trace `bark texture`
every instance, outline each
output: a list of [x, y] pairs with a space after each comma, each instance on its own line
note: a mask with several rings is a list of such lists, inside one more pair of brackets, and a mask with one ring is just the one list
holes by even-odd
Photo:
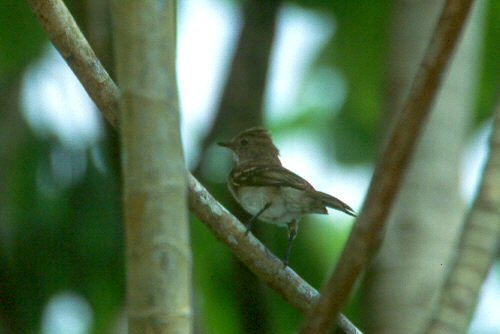
[[477, 198], [469, 215], [463, 232], [461, 236], [458, 250], [454, 257], [452, 269], [441, 292], [437, 309], [433, 314], [429, 327], [425, 333], [435, 334], [466, 333], [479, 297], [481, 287], [497, 254], [500, 238], [500, 99], [496, 107], [494, 119], [493, 131], [490, 141], [490, 154], [483, 174], [483, 178]]
[[[307, 312], [318, 297], [318, 292], [288, 267], [283, 269], [282, 261], [271, 253], [252, 235], [246, 236], [244, 226], [219, 203], [212, 196], [191, 174], [187, 173], [188, 177], [189, 199], [189, 205], [192, 212], [208, 227], [215, 237], [225, 244], [250, 270], [291, 304], [302, 312]], [[40, 23], [56, 46], [66, 46], [65, 52], [70, 52], [81, 58], [80, 52], [84, 53], [90, 47], [80, 31], [69, 30], [65, 35], [53, 33], [64, 29], [63, 22], [74, 21], [69, 11], [65, 10], [56, 11], [37, 4], [43, 0], [31, 0], [33, 10], [38, 17], [46, 17]], [[95, 56], [91, 60], [96, 68], [92, 69], [84, 67], [85, 75], [90, 80], [83, 80], [79, 77], [78, 64], [65, 59], [69, 65], [87, 91], [91, 91], [90, 96], [104, 115], [106, 110], [110, 113], [111, 119], [118, 119], [117, 109], [108, 109], [111, 105], [118, 106], [119, 90]], [[361, 333], [344, 315], [340, 314], [337, 320], [338, 325], [346, 334], [357, 334]], [[100, 88], [96, 83], [103, 79], [105, 97], [95, 91]], [[64, 6], [61, 0], [51, 0], [58, 6]], [[118, 123], [114, 123], [108, 118], [109, 123], [118, 129]], [[73, 40], [69, 43], [65, 44], [60, 38]], [[60, 15], [65, 17], [51, 19], [51, 15]]]
[[302, 329], [300, 334], [310, 334], [328, 333], [334, 319], [346, 301], [358, 277], [366, 267], [381, 244], [392, 207], [417, 144], [417, 140], [431, 110], [450, 60], [458, 41], [472, 5], [472, 0], [448, 0], [444, 7], [416, 75], [400, 116], [390, 134], [388, 142], [376, 167], [363, 208], [334, 271], [323, 288], [319, 301], [315, 304]]
[[89, 96], [95, 101], [100, 101], [100, 108], [102, 113], [108, 122], [115, 127], [118, 123], [117, 102], [114, 96], [118, 95], [118, 90], [107, 73], [102, 67], [94, 52], [86, 40], [64, 3], [60, 0], [28, 0], [28, 3], [48, 34], [61, 55], [69, 65], [82, 83]]
[[[432, 307], [436, 300], [436, 294], [449, 268], [450, 256], [456, 248], [456, 242], [462, 226], [465, 208], [460, 192], [460, 166], [463, 143], [472, 108], [476, 83], [478, 44], [480, 40], [480, 13], [476, 12], [472, 17], [437, 99], [416, 151], [391, 215], [384, 244], [366, 276], [364, 299], [366, 331], [372, 333], [419, 333], [431, 315]], [[400, 109], [407, 94], [445, 1], [413, 1], [403, 0], [396, 3], [390, 68], [389, 105], [393, 115]]]
[[112, 3], [118, 83], [121, 91], [120, 104], [124, 206], [126, 231], [127, 265], [127, 304], [129, 333], [191, 333], [191, 255], [187, 209], [187, 181], [180, 136], [175, 64], [176, 50], [176, 1], [149, 1], [117, 0]]

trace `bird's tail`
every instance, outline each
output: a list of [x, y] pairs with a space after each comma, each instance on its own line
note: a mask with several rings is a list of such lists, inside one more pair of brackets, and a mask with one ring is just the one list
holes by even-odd
[[356, 217], [356, 215], [353, 209], [349, 206], [340, 200], [328, 194], [322, 192], [316, 191], [315, 193], [315, 197], [316, 197], [326, 206], [343, 212], [351, 216]]

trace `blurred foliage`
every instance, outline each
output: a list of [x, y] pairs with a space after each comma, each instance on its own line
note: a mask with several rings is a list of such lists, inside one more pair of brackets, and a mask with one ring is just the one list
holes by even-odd
[[44, 44], [47, 39], [45, 33], [41, 30], [34, 17], [30, 9], [25, 1], [0, 1], [0, 10], [1, 14], [0, 19], [0, 79], [4, 80], [8, 77], [17, 75], [35, 58], [40, 55]]
[[[0, 256], [0, 331], [15, 328], [24, 332], [39, 332], [43, 310], [51, 296], [60, 291], [73, 291], [85, 297], [93, 308], [95, 319], [93, 333], [109, 332], [123, 310], [125, 291], [123, 236], [121, 216], [117, 144], [114, 136], [109, 132], [103, 146], [109, 165], [109, 173], [103, 174], [89, 162], [84, 179], [66, 189], [57, 189], [50, 197], [40, 189], [40, 172], [48, 169], [51, 149], [60, 144], [49, 138], [38, 138], [30, 134], [18, 144], [18, 151], [9, 157], [1, 156], [2, 161], [10, 160], [8, 167], [1, 170], [2, 180], [9, 180], [0, 191], [9, 193], [10, 202], [0, 204], [10, 206], [9, 235], [0, 235], [2, 246]], [[296, 0], [287, 2], [332, 16], [336, 23], [336, 32], [320, 53], [304, 85], [320, 78], [313, 73], [327, 69], [345, 79], [347, 90], [346, 100], [338, 110], [319, 105], [299, 104], [300, 112], [296, 117], [282, 124], [272, 124], [273, 130], [282, 132], [305, 129], [325, 148], [325, 155], [345, 163], [367, 163], [373, 159], [378, 145], [384, 86], [387, 26], [391, 16], [391, 2], [321, 1]], [[246, 332], [241, 326], [243, 315], [239, 311], [237, 288], [241, 283], [235, 273], [234, 259], [226, 247], [219, 243], [203, 225], [193, 218], [192, 226], [195, 285], [195, 300], [200, 333], [227, 333]], [[0, 1], [0, 90], [14, 77], [19, 78], [28, 65], [38, 58], [46, 40], [45, 35], [25, 1]], [[291, 266], [315, 287], [319, 288], [331, 270], [349, 231], [348, 226], [326, 224], [314, 218], [306, 218], [291, 254]], [[476, 115], [476, 126], [490, 115], [499, 84], [500, 1], [489, 1], [479, 96]], [[302, 321], [302, 315], [264, 285], [259, 288], [273, 333], [289, 333], [295, 331]], [[255, 232], [272, 251], [283, 255], [286, 245], [286, 230], [260, 223]], [[234, 206], [224, 185], [207, 183], [207, 187], [225, 204]], [[356, 318], [357, 308], [355, 299], [348, 309], [350, 317]], [[85, 5], [72, 5], [73, 10], [82, 11]], [[78, 11], [75, 17], [84, 17]], [[48, 180], [56, 185], [58, 180]]]
[[482, 56], [482, 66], [480, 75], [481, 79], [479, 84], [478, 99], [476, 115], [476, 125], [480, 124], [492, 115], [492, 109], [500, 93], [500, 63], [499, 59], [500, 51], [500, 1], [489, 0], [485, 25], [485, 43]]
[[[385, 67], [391, 65], [386, 63], [388, 30], [392, 13], [392, 1], [360, 2], [344, 0], [336, 1], [328, 1], [316, 0], [312, 1], [297, 0], [289, 2], [297, 4], [308, 10], [330, 15], [334, 18], [337, 30], [319, 55], [312, 69], [329, 68], [340, 73], [347, 83], [347, 98], [340, 110], [329, 110], [329, 113], [313, 113], [308, 109], [302, 109], [296, 118], [273, 128], [279, 131], [293, 130], [298, 127], [308, 128], [311, 135], [320, 142], [325, 150], [325, 156], [336, 159], [336, 161], [347, 164], [372, 162], [375, 157], [380, 140], [380, 128], [385, 107], [384, 94], [386, 75]], [[500, 1], [488, 1], [487, 15], [485, 24], [484, 49], [482, 54], [480, 80], [474, 120], [474, 129], [490, 117], [500, 85], [500, 63], [497, 58], [500, 53]]]
[[83, 295], [93, 308], [97, 332], [109, 327], [110, 320], [115, 320], [122, 307], [124, 290], [123, 235], [121, 221], [120, 197], [116, 172], [104, 175], [89, 163], [89, 167], [83, 179], [68, 189], [58, 189], [57, 180], [51, 178], [49, 156], [54, 143], [30, 135], [17, 153], [7, 171], [10, 177], [6, 186], [12, 199], [12, 217], [14, 233], [8, 242], [11, 246], [7, 254], [2, 254], [0, 261], [2, 284], [14, 300], [7, 303], [8, 311], [14, 319], [15, 327], [22, 332], [36, 332], [40, 325], [41, 317], [45, 305], [54, 294], [63, 291], [71, 291]]
[[387, 50], [385, 46], [391, 6], [389, 1], [368, 2], [336, 1], [332, 3], [332, 11], [336, 21], [338, 29], [332, 40], [327, 44], [318, 61], [323, 66], [329, 66], [338, 67], [348, 83], [348, 96], [345, 104], [339, 113], [330, 119], [330, 131], [333, 135], [330, 141], [324, 143], [329, 151], [334, 151], [337, 159], [345, 163], [360, 162], [367, 162], [367, 158], [372, 159], [377, 151], [378, 143], [378, 125], [383, 113], [384, 64]]

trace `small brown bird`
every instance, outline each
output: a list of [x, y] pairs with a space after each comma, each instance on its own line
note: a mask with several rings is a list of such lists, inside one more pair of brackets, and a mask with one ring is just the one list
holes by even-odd
[[253, 216], [246, 222], [247, 234], [251, 230], [253, 223], [258, 219], [271, 224], [287, 224], [289, 231], [287, 250], [283, 262], [287, 267], [292, 243], [297, 234], [299, 221], [302, 216], [309, 213], [328, 214], [326, 207], [335, 209], [355, 217], [355, 213], [347, 204], [332, 196], [315, 190], [312, 185], [298, 175], [283, 167], [279, 158], [279, 151], [273, 143], [269, 132], [262, 128], [251, 128], [242, 132], [226, 143], [217, 143], [221, 146], [229, 148], [233, 153], [235, 166], [230, 173], [228, 183], [229, 190], [241, 206]]

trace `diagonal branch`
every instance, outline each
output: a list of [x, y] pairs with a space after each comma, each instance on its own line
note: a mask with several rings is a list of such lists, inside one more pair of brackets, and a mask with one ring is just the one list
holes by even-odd
[[[318, 292], [292, 270], [288, 268], [283, 268], [282, 262], [268, 250], [253, 236], [245, 236], [245, 230], [242, 224], [211, 196], [208, 192], [192, 175], [188, 173], [188, 199], [190, 208], [220, 241], [224, 242], [239, 259], [248, 266], [250, 270], [280, 294], [291, 304], [304, 313], [308, 312], [319, 297]], [[61, 0], [27, 0], [29, 4], [52, 41], [108, 121], [116, 128], [118, 127], [117, 109], [119, 90], [100, 63], [69, 12]], [[345, 316], [339, 315], [337, 322], [340, 328], [347, 334], [362, 334]]]
[[361, 215], [350, 236], [335, 270], [323, 289], [322, 296], [313, 309], [300, 333], [328, 333], [333, 321], [346, 301], [360, 274], [381, 244], [388, 215], [416, 145], [418, 136], [431, 109], [433, 101], [437, 93], [448, 63], [454, 49], [471, 6], [473, 0], [447, 0], [432, 39], [416, 77], [405, 106], [392, 133], [381, 159], [376, 168]]
[[467, 331], [471, 317], [476, 305], [480, 289], [496, 256], [500, 241], [500, 98], [495, 107], [492, 134], [490, 140], [490, 153], [484, 171], [478, 195], [467, 219], [452, 269], [449, 273], [441, 294], [437, 310], [433, 312], [433, 316], [425, 333], [462, 333]]
[[51, 0], [47, 1], [29, 0], [28, 3], [61, 55], [65, 60], [78, 78], [91, 98], [98, 106], [106, 120], [112, 125], [116, 127], [118, 124], [118, 115], [117, 111], [119, 90], [99, 61], [75, 21], [62, 1], [63, 0]]

